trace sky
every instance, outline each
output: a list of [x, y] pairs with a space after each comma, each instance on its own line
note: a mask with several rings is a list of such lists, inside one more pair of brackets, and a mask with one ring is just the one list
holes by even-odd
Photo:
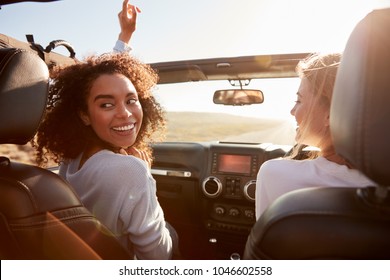
[[[142, 10], [138, 17], [137, 28], [131, 43], [135, 54], [146, 62], [155, 62], [193, 58], [202, 58], [292, 52], [325, 51], [342, 51], [348, 36], [357, 22], [373, 8], [390, 6], [390, 0], [329, 0], [323, 1], [311, 0], [143, 0], [133, 0], [132, 3]], [[122, 0], [63, 0], [58, 2], [46, 3], [26, 2], [3, 6], [0, 12], [0, 32], [25, 42], [25, 34], [33, 34], [36, 41], [45, 47], [51, 40], [64, 39], [74, 46], [78, 59], [93, 53], [103, 53], [111, 50], [119, 33], [119, 27], [117, 15], [121, 8]], [[57, 51], [66, 53], [64, 49]]]

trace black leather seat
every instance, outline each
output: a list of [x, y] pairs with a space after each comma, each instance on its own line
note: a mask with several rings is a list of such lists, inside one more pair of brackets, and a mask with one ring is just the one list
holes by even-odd
[[299, 190], [286, 194], [275, 201], [264, 213], [254, 226], [248, 238], [243, 258], [248, 259], [390, 259], [390, 200], [389, 195], [390, 175], [390, 34], [390, 9], [372, 11], [356, 26], [349, 39], [342, 58], [335, 86], [331, 109], [331, 129], [336, 151], [379, 185], [363, 188], [324, 188], [318, 187]]
[[[127, 259], [131, 258], [110, 231], [97, 220], [90, 213], [82, 204], [70, 186], [57, 175], [45, 169], [12, 161], [5, 157], [0, 157], [0, 259]], [[18, 49], [5, 48], [0, 50], [0, 144], [26, 144], [35, 134], [45, 110], [48, 87], [48, 70], [46, 64], [34, 53]]]

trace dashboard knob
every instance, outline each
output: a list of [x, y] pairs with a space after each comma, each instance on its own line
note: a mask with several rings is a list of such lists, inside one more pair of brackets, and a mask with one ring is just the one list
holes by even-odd
[[202, 188], [203, 192], [207, 197], [214, 198], [218, 197], [222, 192], [222, 184], [220, 180], [216, 177], [212, 176], [210, 176], [203, 181]]
[[256, 180], [252, 180], [248, 182], [247, 182], [243, 189], [243, 192], [245, 197], [248, 201], [255, 202], [256, 183]]
[[246, 218], [253, 219], [255, 217], [255, 213], [254, 211], [250, 209], [249, 211], [249, 209], [244, 211], [244, 215]]
[[219, 206], [215, 208], [215, 213], [222, 216], [223, 215], [225, 214], [225, 209], [223, 207]]
[[237, 208], [233, 208], [229, 209], [229, 214], [230, 216], [235, 217], [239, 216], [240, 212]]

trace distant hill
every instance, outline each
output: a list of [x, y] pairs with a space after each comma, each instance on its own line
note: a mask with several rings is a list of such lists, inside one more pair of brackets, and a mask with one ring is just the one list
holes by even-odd
[[294, 143], [295, 134], [295, 130], [290, 123], [284, 120], [262, 119], [238, 116], [230, 114], [218, 113], [199, 113], [177, 112], [167, 112], [168, 126], [167, 141], [213, 141], [217, 140], [228, 141], [251, 142], [260, 143], [269, 142], [277, 144], [284, 144], [289, 145]]

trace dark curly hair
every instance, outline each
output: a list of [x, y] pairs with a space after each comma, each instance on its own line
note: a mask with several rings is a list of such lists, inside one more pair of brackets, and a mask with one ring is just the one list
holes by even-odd
[[[113, 150], [113, 148], [101, 142], [90, 126], [85, 126], [79, 116], [79, 112], [87, 112], [87, 98], [94, 81], [103, 74], [121, 74], [130, 79], [137, 91], [144, 115], [142, 124], [135, 143], [133, 147], [147, 152], [150, 157], [152, 152], [149, 143], [157, 135], [156, 131], [163, 131], [165, 127], [165, 118], [163, 110], [152, 94], [152, 90], [158, 79], [156, 72], [148, 65], [141, 62], [127, 53], [110, 53], [97, 56], [91, 56], [73, 65], [62, 67], [54, 67], [50, 73], [51, 81], [49, 89], [49, 99], [46, 114], [35, 138], [32, 142], [37, 151], [36, 160], [39, 165], [45, 165], [49, 160], [53, 160], [57, 163], [64, 160], [76, 158], [92, 142], [98, 142], [106, 148]], [[164, 135], [159, 132], [159, 136]]]

